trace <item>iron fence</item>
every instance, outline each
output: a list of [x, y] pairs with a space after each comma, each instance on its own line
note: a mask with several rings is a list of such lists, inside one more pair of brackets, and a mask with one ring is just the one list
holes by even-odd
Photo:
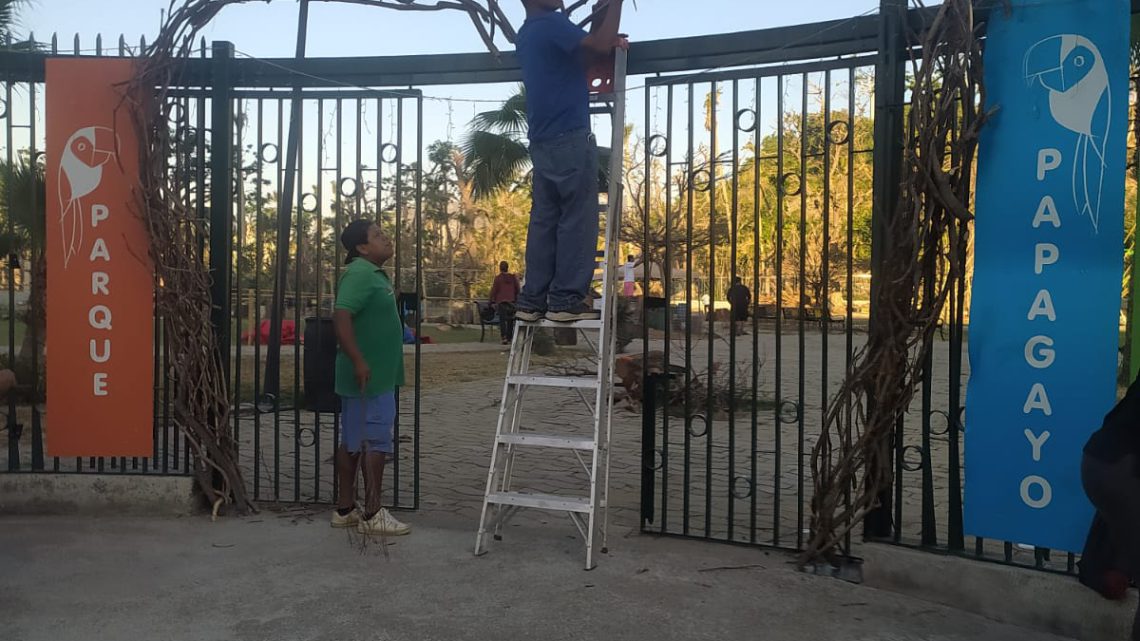
[[[665, 374], [648, 377], [644, 419], [642, 516], [646, 531], [799, 550], [807, 536], [811, 480], [808, 457], [829, 400], [866, 340], [862, 330], [874, 275], [875, 230], [884, 213], [884, 188], [902, 149], [878, 144], [874, 133], [885, 113], [901, 122], [903, 67], [879, 57], [880, 16], [741, 34], [645, 43], [631, 52], [630, 73], [645, 75], [643, 120], [626, 179], [628, 236], [663, 273], [659, 283], [645, 270], [646, 307], [642, 359], [660, 358]], [[516, 81], [520, 74], [509, 53], [499, 62], [486, 54], [265, 62], [212, 55], [203, 42], [199, 60], [188, 62], [172, 124], [179, 146], [170, 167], [181, 176], [185, 201], [233, 247], [227, 259], [213, 256], [232, 284], [216, 303], [229, 310], [219, 327], [229, 349], [234, 429], [253, 496], [260, 500], [329, 501], [335, 492], [331, 455], [336, 436], [335, 414], [306, 408], [303, 366], [307, 351], [299, 342], [309, 318], [323, 317], [340, 268], [339, 228], [354, 216], [374, 217], [398, 239], [393, 278], [403, 292], [423, 300], [422, 249], [423, 94], [413, 86]], [[964, 399], [967, 283], [957, 283], [945, 324], [924, 366], [922, 392], [894, 438], [895, 482], [869, 527], [872, 539], [1052, 570], [1073, 571], [1075, 558], [1005, 542], [966, 539], [962, 522]], [[134, 459], [46, 459], [39, 325], [20, 321], [21, 284], [38, 285], [22, 274], [43, 255], [33, 244], [11, 245], [6, 268], [9, 365], [28, 338], [22, 390], [7, 400], [7, 471], [186, 474], [191, 454], [170, 420], [171, 365], [156, 317], [153, 457]], [[135, 55], [121, 37], [116, 51], [84, 49], [78, 37], [65, 53], [54, 38], [43, 53], [0, 52], [4, 160], [39, 162], [43, 147], [43, 59], [45, 55]], [[259, 332], [269, 313], [261, 303], [272, 288], [278, 205], [286, 179], [282, 159], [291, 90], [303, 88], [288, 273], [284, 293], [293, 339], [271, 367], [261, 340], [243, 341], [245, 332]], [[397, 460], [389, 502], [415, 508], [419, 491], [419, 345], [408, 355], [413, 384], [401, 394]], [[753, 296], [747, 321], [734, 324], [728, 290], [738, 276]], [[8, 197], [3, 225], [10, 237], [20, 236], [19, 208], [38, 212], [43, 200], [16, 204]], [[409, 323], [418, 328], [423, 305], [413, 304]], [[911, 11], [911, 26], [920, 26], [930, 11]], [[221, 136], [213, 125], [220, 117], [234, 126]]]

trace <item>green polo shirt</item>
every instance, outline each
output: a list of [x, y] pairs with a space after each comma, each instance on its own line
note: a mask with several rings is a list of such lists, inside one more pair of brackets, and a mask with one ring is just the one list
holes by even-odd
[[[391, 391], [404, 384], [403, 327], [398, 312], [392, 283], [386, 274], [377, 266], [362, 258], [355, 258], [346, 266], [339, 280], [335, 309], [351, 312], [357, 344], [372, 373], [363, 396], [372, 397]], [[336, 393], [343, 397], [361, 397], [361, 392], [355, 380], [355, 371], [352, 361], [339, 349], [336, 357], [335, 380]]]

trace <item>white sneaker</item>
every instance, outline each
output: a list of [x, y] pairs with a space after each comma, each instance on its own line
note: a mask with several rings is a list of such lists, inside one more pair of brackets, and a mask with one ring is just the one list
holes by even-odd
[[334, 508], [331, 519], [330, 525], [334, 528], [345, 528], [354, 527], [358, 525], [362, 519], [359, 509], [355, 509], [347, 515], [342, 515]]
[[381, 508], [370, 520], [361, 520], [357, 525], [357, 529], [359, 533], [369, 535], [380, 535], [399, 536], [408, 534], [412, 531], [410, 526], [397, 520], [387, 509]]

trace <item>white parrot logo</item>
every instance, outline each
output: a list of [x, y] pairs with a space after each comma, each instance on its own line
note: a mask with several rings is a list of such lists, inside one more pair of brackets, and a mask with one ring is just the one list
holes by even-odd
[[103, 166], [113, 158], [118, 147], [118, 140], [113, 130], [107, 127], [93, 126], [77, 130], [67, 141], [60, 158], [59, 181], [60, 222], [64, 248], [64, 267], [68, 265], [70, 258], [81, 252], [83, 241], [83, 230], [86, 223], [81, 199], [95, 191], [102, 180]]
[[1057, 123], [1078, 135], [1073, 160], [1073, 197], [1078, 213], [1089, 217], [1095, 234], [1098, 230], [1102, 188], [1105, 171], [1106, 145], [1110, 128], [1112, 98], [1107, 70], [1099, 49], [1086, 37], [1070, 34], [1062, 34], [1043, 39], [1029, 48], [1024, 59], [1024, 76], [1031, 86], [1038, 83], [1048, 90], [1050, 113]]

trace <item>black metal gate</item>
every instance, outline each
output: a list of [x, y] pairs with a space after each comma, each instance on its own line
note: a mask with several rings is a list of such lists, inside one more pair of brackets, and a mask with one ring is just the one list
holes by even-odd
[[[285, 183], [286, 147], [291, 89], [233, 79], [233, 47], [216, 42], [211, 52], [202, 42], [201, 58], [187, 70], [187, 86], [174, 91], [170, 126], [177, 142], [170, 163], [185, 201], [211, 229], [210, 266], [231, 288], [217, 292], [216, 308], [229, 311], [214, 321], [228, 346], [234, 429], [245, 478], [256, 501], [331, 502], [336, 494], [333, 456], [338, 416], [305, 402], [306, 387], [329, 388], [328, 375], [306, 381], [302, 375], [304, 359], [329, 360], [318, 344], [302, 345], [302, 336], [328, 322], [343, 259], [338, 233], [351, 218], [375, 218], [396, 241], [398, 251], [388, 268], [402, 295], [405, 322], [419, 334], [420, 265], [422, 150], [422, 95], [418, 90], [307, 90], [303, 93], [289, 245], [280, 359], [270, 359], [269, 314], [273, 291], [279, 203]], [[46, 459], [42, 365], [33, 354], [22, 375], [24, 390], [8, 398], [6, 472], [30, 471], [162, 474], [187, 474], [191, 466], [189, 448], [171, 420], [172, 364], [164, 347], [162, 318], [155, 318], [154, 452], [150, 458]], [[19, 64], [3, 64], [2, 160], [11, 165], [43, 163], [43, 53], [26, 54]], [[406, 351], [407, 386], [400, 392], [395, 455], [385, 493], [385, 503], [401, 508], [418, 508], [419, 484], [420, 349], [418, 343]], [[38, 332], [34, 323], [19, 324], [27, 304], [16, 299], [33, 277], [30, 268], [43, 248], [9, 243], [5, 280], [10, 313], [6, 343], [9, 356], [21, 350], [21, 334]], [[6, 237], [32, 236], [19, 212], [43, 210], [43, 195], [31, 189], [30, 202], [11, 202], [13, 190], [7, 190], [4, 223]], [[60, 50], [53, 37], [51, 55], [134, 55], [136, 50], [120, 38], [117, 51], [104, 50], [101, 37], [87, 50], [76, 36], [72, 50]], [[216, 258], [232, 248], [230, 261]], [[232, 123], [232, 132], [218, 132]]]
[[[671, 364], [646, 390], [643, 522], [650, 531], [793, 548], [801, 547], [806, 534], [811, 441], [830, 397], [862, 341], [857, 328], [865, 323], [869, 293], [873, 110], [873, 58], [855, 57], [837, 61], [650, 80], [646, 88], [646, 138], [635, 190], [647, 215], [641, 245], [651, 265], [642, 288], [667, 311], [646, 323], [645, 361]], [[747, 287], [750, 303], [742, 301], [740, 286]]]
[[[315, 401], [313, 391], [331, 387], [330, 372], [312, 362], [331, 363], [330, 343], [303, 343], [303, 338], [328, 337], [336, 289], [345, 256], [338, 237], [346, 223], [357, 218], [375, 219], [395, 241], [398, 250], [388, 269], [403, 299], [414, 301], [404, 310], [406, 323], [419, 334], [419, 277], [421, 225], [422, 95], [418, 90], [308, 90], [303, 92], [289, 252], [280, 360], [268, 358], [279, 205], [287, 169], [284, 161], [291, 100], [289, 91], [271, 88], [234, 91], [235, 221], [233, 251], [233, 368], [234, 428], [255, 499], [328, 502], [334, 499], [336, 482], [332, 460], [339, 427], [336, 414]], [[397, 507], [417, 508], [419, 479], [419, 342], [407, 354], [407, 386], [400, 390], [394, 454], [386, 502]]]

